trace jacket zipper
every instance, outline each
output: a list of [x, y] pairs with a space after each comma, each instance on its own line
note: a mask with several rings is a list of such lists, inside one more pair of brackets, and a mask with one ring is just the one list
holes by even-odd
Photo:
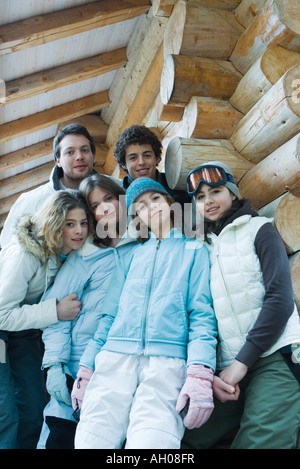
[[149, 307], [150, 299], [152, 288], [152, 284], [154, 269], [155, 267], [158, 250], [160, 246], [160, 240], [158, 240], [155, 252], [155, 254], [151, 273], [150, 282], [148, 293], [147, 305], [145, 311], [143, 325], [142, 347], [141, 354], [142, 356], [144, 353], [145, 345], [145, 341], [146, 323], [147, 315]]
[[[214, 245], [214, 251], [216, 259], [216, 261], [218, 265], [221, 276], [222, 281], [223, 283], [223, 287], [225, 291], [225, 295], [227, 296], [228, 303], [229, 303], [232, 314], [235, 318], [237, 317], [234, 306], [233, 305], [230, 296], [229, 292], [229, 288], [227, 287], [227, 283], [225, 278], [223, 266], [220, 257], [220, 249], [218, 237], [216, 236], [217, 240], [215, 244]], [[239, 325], [239, 321], [236, 321], [236, 322], [241, 335], [242, 333]]]

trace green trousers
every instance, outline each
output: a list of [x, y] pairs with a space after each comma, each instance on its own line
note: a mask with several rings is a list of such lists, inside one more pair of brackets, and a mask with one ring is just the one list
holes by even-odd
[[186, 430], [182, 443], [182, 449], [207, 449], [211, 447], [229, 432], [238, 427], [240, 428], [231, 445], [231, 449], [291, 449], [296, 448], [297, 438], [300, 426], [300, 386], [279, 351], [269, 356], [259, 359], [253, 367], [249, 369], [247, 374], [240, 384], [241, 393], [237, 401], [229, 401], [223, 404], [215, 398], [215, 408], [209, 420], [199, 429]]

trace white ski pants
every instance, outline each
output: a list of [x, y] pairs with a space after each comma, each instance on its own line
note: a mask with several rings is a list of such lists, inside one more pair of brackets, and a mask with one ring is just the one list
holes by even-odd
[[184, 431], [184, 427], [181, 416], [177, 413], [175, 408], [178, 396], [186, 378], [186, 361], [181, 359], [165, 357], [127, 355], [108, 351], [102, 351], [97, 355], [95, 363], [95, 371], [87, 387], [81, 411], [80, 421], [77, 428], [75, 439], [75, 449], [115, 449], [122, 448], [126, 439], [125, 449], [179, 449]]

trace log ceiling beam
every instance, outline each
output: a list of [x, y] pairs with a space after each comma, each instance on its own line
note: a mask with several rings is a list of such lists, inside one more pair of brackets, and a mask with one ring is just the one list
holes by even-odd
[[113, 24], [137, 17], [147, 12], [151, 5], [149, 0], [99, 0], [92, 3], [47, 14], [29, 18], [12, 23], [0, 26], [0, 54], [2, 55], [47, 43], [63, 38], [108, 25]]
[[53, 152], [53, 139], [51, 138], [18, 150], [2, 156], [0, 158], [0, 177], [6, 170], [16, 169], [16, 167], [22, 165], [31, 161], [37, 160]]
[[70, 85], [77, 82], [96, 77], [100, 75], [118, 69], [127, 63], [126, 48], [121, 48], [116, 50], [73, 62], [60, 66], [25, 76], [21, 78], [10, 81], [6, 83], [6, 93], [5, 104], [19, 100], [24, 99], [56, 89], [63, 86]]
[[0, 194], [1, 198], [7, 197], [17, 192], [22, 192], [29, 187], [32, 188], [32, 187], [46, 182], [49, 180], [49, 176], [54, 166], [54, 161], [42, 165], [19, 174], [8, 178], [1, 181]]
[[5, 123], [0, 126], [0, 143], [4, 143], [11, 140], [57, 124], [64, 121], [86, 114], [97, 111], [101, 109], [109, 104], [109, 94], [108, 90], [106, 90], [86, 97], [75, 100], [29, 116]]
[[[150, 65], [147, 73], [143, 81], [127, 114], [119, 131], [120, 134], [128, 127], [136, 123], [141, 122], [155, 101], [160, 89], [160, 78], [164, 63], [163, 52], [163, 40], [157, 52]], [[104, 167], [104, 172], [109, 175], [111, 175], [115, 169], [117, 165], [113, 155], [113, 150], [116, 142], [114, 142], [109, 149]]]
[[21, 191], [22, 192], [17, 192], [12, 195], [2, 198], [1, 197], [0, 214], [0, 229], [1, 229], [8, 214], [11, 207], [14, 203], [19, 197], [20, 195], [24, 193], [32, 190], [40, 186], [42, 184], [38, 184], [33, 186]]

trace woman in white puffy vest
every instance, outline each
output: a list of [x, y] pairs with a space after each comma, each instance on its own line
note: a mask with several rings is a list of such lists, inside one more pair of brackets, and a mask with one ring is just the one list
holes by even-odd
[[194, 196], [197, 207], [204, 220], [205, 241], [210, 253], [211, 267], [211, 288], [218, 324], [219, 336], [217, 373], [214, 382], [215, 409], [209, 421], [201, 428], [186, 432], [182, 444], [182, 448], [210, 448], [228, 432], [239, 428], [230, 448], [243, 449], [282, 449], [295, 448], [300, 425], [300, 389], [299, 380], [300, 334], [299, 315], [294, 302], [287, 254], [281, 238], [272, 225], [272, 220], [260, 216], [250, 208], [249, 201], [242, 199], [234, 182], [231, 171], [224, 163], [214, 161], [200, 166], [188, 174], [188, 193]]

